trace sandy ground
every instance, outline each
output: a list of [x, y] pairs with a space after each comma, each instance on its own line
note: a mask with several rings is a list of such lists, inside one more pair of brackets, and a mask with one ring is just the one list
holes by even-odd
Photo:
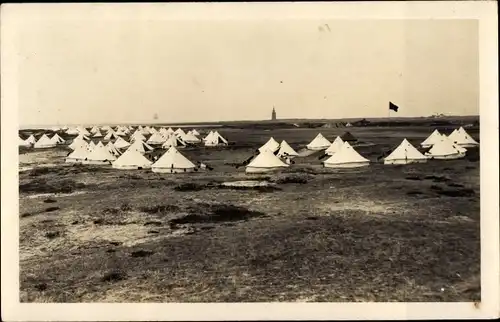
[[[431, 129], [420, 127], [399, 128], [349, 128], [363, 142], [355, 149], [373, 162], [369, 167], [347, 170], [330, 170], [322, 168], [317, 154], [295, 159], [297, 163], [285, 171], [263, 175], [246, 175], [243, 168], [235, 169], [230, 163], [243, 161], [271, 136], [280, 142], [283, 138], [298, 151], [320, 132], [331, 140], [346, 129], [289, 129], [268, 131], [220, 130], [227, 139], [243, 144], [222, 148], [194, 148], [181, 151], [190, 159], [209, 163], [215, 170], [188, 174], [156, 174], [146, 170], [128, 171], [96, 166], [68, 166], [61, 163], [68, 151], [63, 148], [40, 151], [24, 151], [20, 156], [20, 167], [36, 168], [49, 164], [46, 170], [33, 169], [20, 172], [20, 244], [21, 302], [112, 302], [133, 301], [156, 302], [313, 301], [467, 301], [480, 299], [479, 188], [479, 162], [470, 158], [403, 166], [386, 166], [377, 161], [377, 157], [406, 138], [416, 145], [430, 133]], [[271, 182], [273, 188], [259, 187], [236, 188], [220, 186], [223, 182], [248, 181]]]

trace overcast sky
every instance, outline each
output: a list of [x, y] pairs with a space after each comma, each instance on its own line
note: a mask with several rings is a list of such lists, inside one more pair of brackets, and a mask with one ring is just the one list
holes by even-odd
[[388, 101], [401, 106], [396, 116], [424, 116], [440, 113], [460, 115], [479, 115], [478, 28], [477, 22], [464, 20], [326, 20], [185, 21], [149, 20], [144, 17], [131, 20], [87, 19], [83, 16], [78, 19], [25, 19], [19, 28], [18, 49], [19, 55], [19, 109], [21, 125], [110, 123], [131, 122], [182, 122], [269, 119], [272, 107], [276, 107], [278, 118], [319, 118], [384, 117], [388, 115]]

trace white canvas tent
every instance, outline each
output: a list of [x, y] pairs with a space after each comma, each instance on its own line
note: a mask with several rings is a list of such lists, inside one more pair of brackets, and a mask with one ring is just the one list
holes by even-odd
[[129, 169], [146, 169], [151, 167], [152, 162], [146, 158], [138, 151], [134, 149], [129, 149], [123, 153], [117, 160], [112, 163], [113, 168], [126, 170]]
[[280, 147], [280, 145], [272, 136], [265, 144], [258, 149], [259, 152], [263, 152], [263, 151], [267, 150], [273, 153], [277, 151]]
[[419, 163], [423, 163], [427, 162], [427, 157], [419, 151], [405, 138], [398, 147], [387, 156], [384, 160], [384, 164], [404, 164]]
[[64, 144], [65, 142], [65, 140], [60, 137], [56, 132], [53, 137], [51, 139], [54, 143], [59, 144]]
[[84, 135], [89, 136], [90, 134], [86, 129], [85, 127], [81, 126], [79, 127], [77, 127], [77, 132], [78, 130], [79, 134], [83, 134]]
[[34, 136], [35, 135], [30, 135], [25, 141], [30, 144], [35, 144], [37, 140], [36, 139]]
[[208, 147], [223, 145], [228, 145], [228, 141], [224, 138], [216, 131], [214, 132], [212, 132], [212, 134], [210, 137], [206, 138], [205, 143], [204, 141], [205, 146], [210, 146]]
[[466, 148], [475, 147], [479, 145], [479, 143], [472, 138], [466, 131], [462, 126], [458, 130], [454, 130], [448, 137], [451, 141], [460, 146]]
[[280, 145], [279, 150], [277, 154], [278, 157], [291, 157], [289, 158], [295, 157], [300, 155], [284, 140], [283, 140]]
[[181, 137], [182, 139], [186, 134], [182, 128], [178, 128], [174, 133], [176, 135]]
[[78, 129], [74, 128], [68, 128], [65, 133], [69, 135], [78, 135], [79, 133]]
[[325, 161], [323, 163], [325, 167], [330, 168], [349, 168], [360, 167], [369, 165], [369, 160], [360, 155], [346, 140], [338, 151]]
[[246, 169], [246, 173], [262, 173], [269, 172], [284, 168], [289, 167], [289, 165], [283, 162], [280, 158], [274, 155], [270, 150], [266, 149], [261, 152], [247, 165]]
[[329, 155], [333, 155], [342, 147], [344, 142], [339, 135], [336, 138], [331, 144], [325, 151], [325, 154]]
[[120, 151], [116, 148], [112, 142], [111, 141], [106, 144], [105, 147], [109, 152], [115, 156], [117, 156], [121, 155]]
[[139, 140], [135, 140], [128, 148], [127, 151], [130, 150], [135, 150], [141, 153], [142, 154], [146, 153], [146, 152], [154, 150], [155, 149], [144, 142]]
[[171, 147], [168, 151], [163, 154], [152, 166], [152, 171], [158, 173], [176, 173], [191, 172], [195, 170], [196, 166], [189, 160], [178, 151], [175, 147]]
[[19, 139], [19, 146], [26, 147], [30, 147], [31, 145], [30, 143], [25, 140], [23, 140], [20, 136]]
[[167, 139], [158, 132], [157, 132], [153, 134], [146, 142], [150, 144], [161, 144], [165, 142], [166, 140]]
[[187, 143], [192, 143], [192, 144], [201, 142], [201, 140], [195, 136], [195, 135], [190, 132], [189, 132], [181, 138]]
[[86, 142], [82, 141], [83, 143], [80, 145], [75, 146], [75, 147], [74, 151], [67, 156], [65, 162], [70, 163], [81, 163], [87, 156], [90, 152], [89, 148], [86, 144]]
[[191, 133], [196, 136], [199, 136], [200, 134], [196, 129], [192, 129], [194, 130], [191, 130]]
[[444, 136], [441, 140], [435, 143], [429, 151], [424, 154], [431, 159], [456, 159], [464, 157], [466, 152], [465, 148], [455, 145], [449, 138]]
[[94, 164], [98, 165], [111, 164], [116, 158], [106, 147], [102, 147], [102, 148], [95, 147], [86, 157], [82, 162], [84, 164]]
[[332, 144], [320, 133], [305, 147], [310, 150], [321, 150], [326, 149]]
[[100, 129], [96, 126], [93, 126], [90, 131], [90, 133], [94, 134], [98, 132], [99, 130]]
[[51, 148], [56, 146], [56, 143], [51, 140], [46, 134], [43, 134], [38, 141], [34, 143], [34, 148]]
[[96, 138], [103, 137], [103, 136], [100, 130], [99, 129], [94, 133], [93, 137]]
[[122, 149], [126, 148], [130, 146], [130, 143], [123, 139], [124, 138], [119, 137], [113, 144], [117, 149]]
[[104, 140], [110, 141], [111, 140], [115, 139], [115, 140], [119, 138], [119, 136], [112, 130], [110, 130], [110, 132], [109, 130], [104, 138]]
[[443, 135], [436, 129], [421, 143], [421, 146], [424, 148], [428, 148], [432, 146], [434, 144], [442, 139]]
[[186, 144], [181, 138], [176, 136], [176, 135], [173, 134], [169, 136], [163, 144], [162, 147], [163, 148], [167, 149], [171, 147], [185, 147], [186, 145]]

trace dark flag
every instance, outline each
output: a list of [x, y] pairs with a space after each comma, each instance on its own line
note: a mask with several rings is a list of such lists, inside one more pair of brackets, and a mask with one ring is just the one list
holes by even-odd
[[392, 111], [398, 112], [399, 107], [391, 102], [389, 102], [389, 110], [394, 110]]

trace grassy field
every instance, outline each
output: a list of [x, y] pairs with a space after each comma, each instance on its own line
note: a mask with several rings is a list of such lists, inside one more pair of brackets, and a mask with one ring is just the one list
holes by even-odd
[[[469, 150], [465, 159], [404, 166], [386, 166], [376, 160], [382, 153], [395, 147], [404, 137], [417, 146], [433, 129], [422, 126], [408, 127], [375, 127], [347, 129], [364, 143], [355, 149], [373, 162], [369, 167], [342, 171], [322, 168], [317, 154], [295, 160], [296, 164], [282, 172], [266, 175], [246, 175], [243, 168], [236, 169], [228, 163], [244, 161], [272, 135], [278, 141], [285, 139], [298, 150], [314, 138], [319, 131], [331, 140], [346, 130], [337, 128], [258, 130], [220, 129], [220, 133], [236, 145], [222, 148], [191, 148], [181, 151], [193, 161], [203, 161], [214, 167], [213, 171], [174, 175], [158, 174], [145, 170], [127, 171], [95, 166], [69, 166], [62, 163], [69, 150], [60, 147], [43, 151], [23, 150], [20, 155], [20, 240], [21, 302], [203, 302], [324, 301], [480, 301], [479, 166], [478, 151]], [[272, 184], [272, 188], [236, 189], [220, 186], [223, 182], [250, 179], [266, 180]], [[467, 131], [478, 140], [478, 129], [472, 128]]]

